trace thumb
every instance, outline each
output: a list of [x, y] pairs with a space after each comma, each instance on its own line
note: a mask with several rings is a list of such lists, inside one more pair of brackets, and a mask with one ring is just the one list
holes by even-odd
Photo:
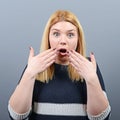
[[29, 61], [33, 56], [34, 58], [34, 49], [31, 47], [28, 48], [30, 49], [29, 56]]

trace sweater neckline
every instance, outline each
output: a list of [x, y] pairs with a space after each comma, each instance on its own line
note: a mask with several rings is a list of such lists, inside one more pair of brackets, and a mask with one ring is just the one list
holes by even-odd
[[55, 74], [67, 74], [68, 70], [68, 65], [63, 65], [55, 63], [54, 64], [55, 70]]
[[68, 67], [68, 65], [64, 65], [56, 63], [54, 63], [55, 66], [60, 67], [66, 67], [64, 68]]

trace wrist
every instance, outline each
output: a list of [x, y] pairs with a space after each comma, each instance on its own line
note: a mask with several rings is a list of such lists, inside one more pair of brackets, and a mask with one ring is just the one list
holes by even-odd
[[35, 79], [36, 75], [29, 69], [27, 67], [24, 73], [24, 76], [27, 78], [31, 79]]
[[[27, 84], [28, 88], [30, 86], [32, 85], [33, 86], [35, 81], [35, 77], [28, 69], [27, 71], [27, 67], [26, 69], [19, 84], [21, 86], [22, 84], [23, 90], [25, 86], [25, 89]], [[30, 88], [31, 88], [32, 87], [30, 87]]]
[[86, 83], [89, 84], [93, 84], [97, 82], [98, 84], [99, 80], [98, 82], [98, 77], [96, 73], [92, 73], [87, 77], [86, 78]]

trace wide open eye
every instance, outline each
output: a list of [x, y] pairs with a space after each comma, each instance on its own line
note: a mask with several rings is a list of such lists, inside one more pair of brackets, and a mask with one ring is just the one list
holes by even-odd
[[53, 36], [57, 37], [61, 35], [60, 34], [59, 32], [53, 32]]
[[74, 33], [69, 33], [67, 34], [68, 38], [71, 38], [75, 36]]

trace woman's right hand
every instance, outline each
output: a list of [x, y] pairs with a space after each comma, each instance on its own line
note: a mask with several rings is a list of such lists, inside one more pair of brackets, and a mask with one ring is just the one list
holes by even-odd
[[38, 54], [38, 55], [35, 56], [34, 53], [34, 49], [31, 47], [30, 46], [30, 51], [28, 61], [28, 65], [26, 69], [34, 78], [37, 74], [42, 72], [49, 67], [49, 66], [55, 62], [56, 56], [56, 51], [57, 53], [56, 49], [54, 49], [52, 48], [47, 50], [43, 52]]

